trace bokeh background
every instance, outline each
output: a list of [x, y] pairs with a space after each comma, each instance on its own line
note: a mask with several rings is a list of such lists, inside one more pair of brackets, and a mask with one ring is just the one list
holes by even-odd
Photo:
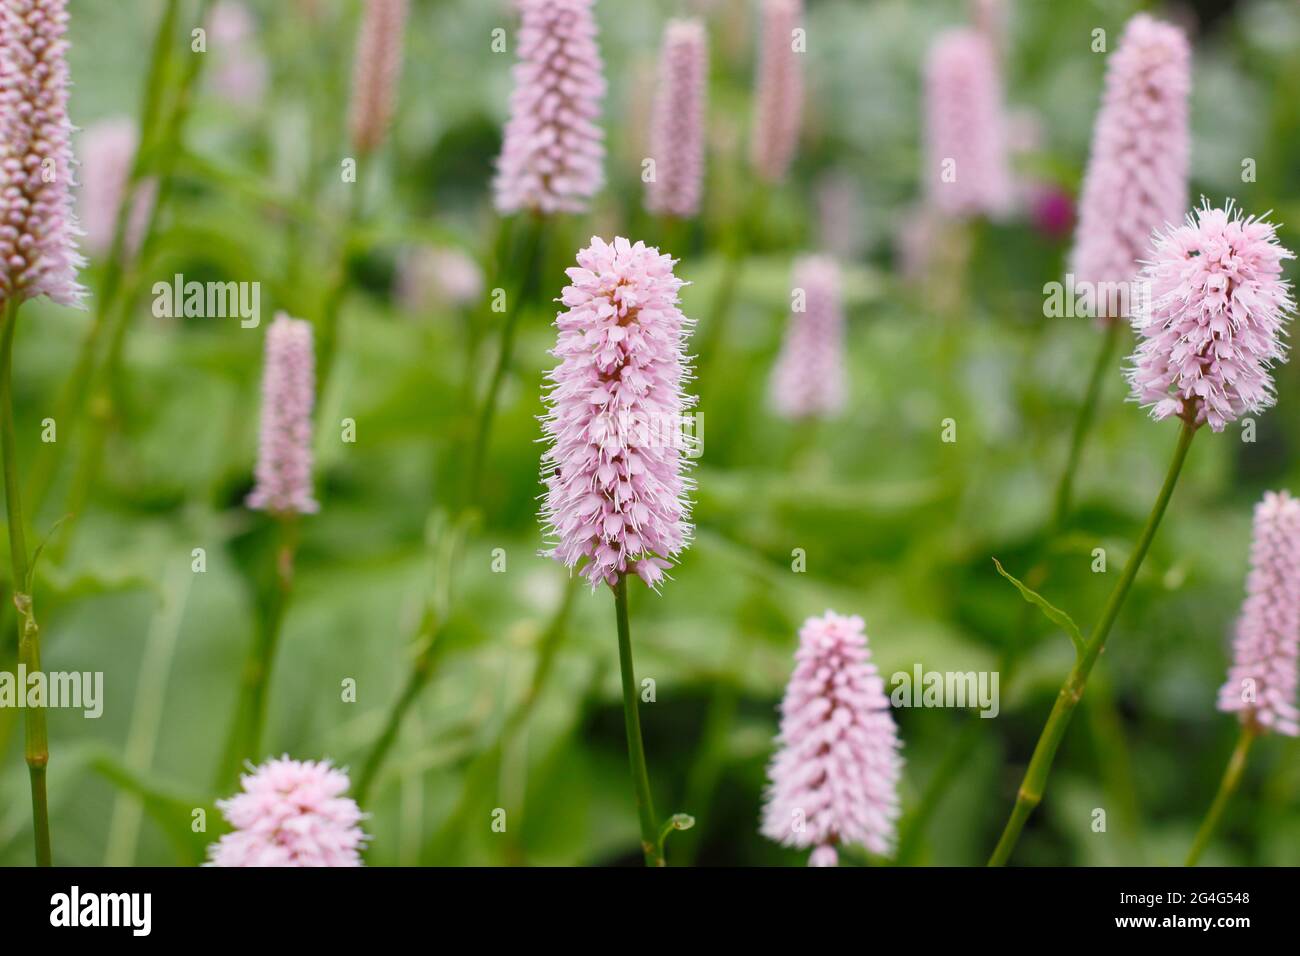
[[[1008, 647], [1021, 648], [994, 720], [955, 710], [897, 710], [906, 759], [900, 863], [974, 865], [986, 860], [1073, 651], [995, 572], [992, 556], [1019, 576], [1043, 563], [1042, 592], [1087, 628], [1095, 618], [1151, 504], [1178, 431], [1127, 402], [1118, 359], [1108, 376], [1065, 533], [1046, 539], [1052, 492], [1098, 338], [1089, 320], [1044, 317], [1043, 284], [1060, 279], [1070, 236], [1057, 213], [1081, 180], [1106, 57], [1090, 51], [1093, 29], [1106, 29], [1111, 50], [1127, 17], [1144, 7], [1185, 25], [1194, 38], [1192, 193], [1275, 214], [1285, 246], [1300, 247], [1300, 7], [1290, 2], [1009, 2], [1004, 49], [1007, 97], [1024, 135], [1016, 167], [1025, 198], [1016, 216], [973, 228], [970, 269], [921, 284], [908, 277], [900, 239], [920, 200], [921, 63], [933, 37], [971, 15], [957, 0], [808, 0], [807, 113], [796, 169], [752, 229], [746, 162], [756, 23], [752, 1], [596, 3], [610, 87], [605, 110], [608, 184], [589, 214], [560, 224], [537, 276], [542, 300], [524, 315], [480, 490], [481, 514], [450, 566], [438, 559], [447, 498], [464, 468], [464, 442], [495, 351], [501, 316], [457, 304], [456, 290], [411, 280], [410, 262], [432, 248], [485, 268], [496, 224], [488, 190], [508, 98], [513, 54], [490, 51], [491, 30], [517, 26], [507, 0], [412, 0], [397, 114], [389, 140], [353, 188], [339, 182], [359, 2], [256, 0], [242, 40], [213, 42], [174, 163], [174, 192], [142, 257], [113, 411], [75, 433], [31, 523], [38, 541], [77, 499], [75, 463], [88, 440], [103, 441], [103, 474], [40, 560], [36, 588], [47, 669], [105, 672], [104, 717], [52, 711], [49, 789], [56, 863], [192, 865], [221, 831], [214, 782], [271, 548], [265, 519], [243, 508], [255, 456], [261, 347], [273, 309], [318, 319], [343, 241], [349, 252], [339, 351], [316, 437], [320, 514], [305, 520], [295, 587], [274, 672], [264, 750], [359, 767], [405, 680], [428, 606], [440, 607], [436, 664], [368, 801], [369, 865], [627, 864], [640, 861], [622, 723], [612, 604], [536, 554], [540, 392], [564, 265], [591, 234], [660, 240], [639, 184], [659, 38], [667, 17], [694, 10], [708, 19], [712, 48], [706, 212], [675, 241], [687, 315], [706, 315], [737, 229], [749, 232], [724, 350], [707, 371], [694, 543], [661, 596], [631, 588], [637, 675], [656, 679], [656, 702], [641, 707], [651, 777], [660, 813], [691, 812], [698, 826], [668, 840], [670, 863], [799, 864], [805, 860], [756, 834], [766, 765], [800, 621], [827, 608], [863, 615], [880, 670], [994, 670]], [[1235, 740], [1236, 722], [1213, 709], [1246, 571], [1251, 506], [1265, 489], [1300, 488], [1292, 451], [1300, 437], [1300, 367], [1279, 369], [1277, 407], [1258, 419], [1255, 441], [1204, 432], [1018, 850], [1017, 863], [1088, 865], [1181, 862]], [[766, 381], [787, 319], [792, 258], [822, 249], [844, 264], [851, 398], [841, 418], [810, 429], [773, 418]], [[72, 121], [137, 115], [161, 0], [71, 1]], [[1244, 784], [1205, 863], [1300, 864], [1300, 742], [1270, 737], [1256, 747]], [[103, 263], [90, 263], [90, 313], [35, 302], [24, 311], [16, 353], [16, 400], [24, 468], [43, 455], [38, 424], [55, 406], [92, 317]], [[149, 286], [174, 277], [261, 282], [262, 328], [245, 330], [233, 319], [155, 319]], [[0, 863], [30, 863], [31, 832], [20, 713], [0, 709]], [[365, 189], [358, 227], [342, 235], [354, 188]], [[208, 832], [191, 832], [192, 809], [208, 808]], [[1107, 549], [1108, 573], [1090, 571], [1095, 547]], [[942, 419], [957, 420], [958, 441], [940, 441]], [[1107, 810], [1107, 832], [1093, 832], [1093, 808]], [[0, 662], [13, 669], [14, 641], [5, 637]], [[1256, 160], [1256, 182], [1242, 182], [1243, 159]], [[356, 442], [341, 440], [342, 419], [355, 420]]]

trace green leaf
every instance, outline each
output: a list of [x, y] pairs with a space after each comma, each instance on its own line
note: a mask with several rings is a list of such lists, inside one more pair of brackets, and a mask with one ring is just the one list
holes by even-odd
[[998, 573], [1018, 589], [1024, 600], [1037, 606], [1048, 619], [1065, 631], [1073, 643], [1077, 653], [1082, 654], [1086, 643], [1077, 626], [1067, 614], [1056, 607], [1005, 570], [995, 556], [992, 560]]

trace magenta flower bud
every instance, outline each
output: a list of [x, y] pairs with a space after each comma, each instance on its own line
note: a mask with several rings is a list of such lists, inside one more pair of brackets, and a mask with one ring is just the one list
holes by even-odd
[[349, 123], [352, 142], [357, 153], [368, 154], [378, 148], [385, 138], [395, 108], [396, 92], [403, 61], [403, 40], [408, 8], [408, 0], [366, 0], [355, 56], [351, 108]]
[[1179, 222], [1187, 207], [1189, 150], [1188, 101], [1191, 85], [1189, 45], [1181, 29], [1139, 13], [1128, 24], [1118, 46], [1108, 62], [1102, 103], [1094, 128], [1090, 158], [1080, 198], [1078, 223], [1070, 268], [1077, 283], [1131, 283], [1145, 258], [1154, 230]]
[[983, 215], [997, 217], [1009, 212], [1014, 196], [1008, 161], [1007, 123], [996, 51], [988, 36], [972, 28], [949, 30], [934, 41], [927, 60], [925, 82], [926, 131], [924, 183], [929, 204], [950, 218]]
[[1230, 201], [1224, 209], [1211, 208], [1207, 202], [1187, 216], [1185, 224], [1157, 234], [1147, 262], [1137, 280], [1143, 296], [1131, 322], [1141, 338], [1128, 373], [1134, 398], [1158, 420], [1175, 415], [1197, 424], [1208, 423], [1216, 433], [1245, 413], [1256, 413], [1274, 405], [1275, 397], [1270, 367], [1274, 361], [1285, 361], [1284, 328], [1296, 309], [1289, 283], [1282, 279], [1282, 262], [1295, 256], [1277, 242], [1275, 226], [1253, 217], [1243, 218]]
[[262, 386], [261, 425], [255, 487], [247, 499], [248, 507], [278, 514], [315, 513], [319, 507], [312, 495], [312, 415], [315, 385], [312, 327], [310, 323], [279, 313], [267, 331]]
[[69, 75], [66, 59], [67, 0], [6, 0], [0, 10], [0, 300], [24, 301], [42, 294], [63, 305], [79, 306], [86, 292], [77, 282], [77, 270], [85, 263], [74, 242], [80, 233], [73, 211], [73, 158], [70, 142], [71, 126], [67, 111]]
[[572, 569], [585, 559], [581, 572], [595, 588], [602, 580], [612, 585], [629, 570], [656, 589], [675, 556], [687, 545], [690, 535], [686, 445], [681, 439], [682, 418], [695, 401], [683, 391], [689, 375], [683, 347], [692, 322], [678, 309], [678, 291], [684, 283], [673, 274], [674, 260], [653, 248], [618, 237], [610, 244], [594, 236], [590, 246], [580, 251], [560, 300], [567, 310], [557, 315], [558, 341], [552, 353], [561, 363], [546, 376], [553, 386], [543, 398], [549, 409], [541, 421], [549, 447], [543, 456], [544, 499], [542, 519], [552, 547], [544, 552]]
[[514, 88], [494, 185], [496, 209], [505, 215], [525, 210], [547, 213], [583, 212], [603, 184], [603, 132], [598, 124], [606, 87], [591, 0], [518, 0], [522, 16], [518, 42], [520, 62], [514, 67]]
[[830, 417], [841, 411], [845, 403], [846, 381], [844, 354], [844, 312], [841, 300], [839, 270], [833, 260], [824, 256], [807, 256], [796, 261], [793, 276], [796, 303], [803, 306], [802, 311], [792, 311], [781, 351], [773, 370], [770, 392], [773, 408], [784, 418]]
[[647, 184], [646, 209], [653, 213], [686, 218], [696, 215], [699, 209], [704, 171], [705, 143], [704, 133], [708, 68], [707, 37], [703, 23], [698, 20], [672, 20], [665, 29], [653, 113], [651, 140], [651, 154], [655, 162], [655, 178]]
[[821, 617], [808, 618], [801, 629], [795, 667], [782, 702], [778, 750], [768, 769], [769, 785], [760, 829], [765, 836], [786, 846], [815, 849], [808, 863], [814, 866], [836, 866], [836, 845], [859, 844], [875, 854], [891, 854], [900, 810], [897, 790], [902, 770], [901, 745], [882, 679], [871, 660], [862, 618], [827, 612]]
[[1236, 713], [1263, 729], [1290, 736], [1300, 736], [1300, 712], [1296, 708], [1297, 660], [1300, 653], [1300, 503], [1285, 491], [1278, 493], [1268, 492], [1255, 508], [1250, 572], [1246, 582], [1247, 594], [1237, 625], [1234, 646], [1234, 661], [1218, 697], [1218, 710]]
[[241, 777], [241, 793], [216, 803], [234, 829], [208, 848], [208, 865], [218, 867], [356, 867], [362, 865], [360, 854], [368, 838], [359, 825], [365, 817], [354, 800], [343, 795], [351, 784], [345, 771], [332, 767], [329, 761], [295, 761], [285, 757], [270, 760]]
[[803, 103], [803, 53], [795, 50], [795, 31], [800, 27], [803, 14], [803, 0], [762, 0], [760, 35], [750, 156], [754, 171], [761, 180], [771, 184], [782, 182], [787, 176], [797, 149], [802, 119]]
[[[94, 256], [108, 254], [114, 238], [119, 208], [128, 185], [138, 143], [138, 134], [134, 121], [123, 116], [98, 122], [89, 127], [80, 138], [81, 165], [83, 181], [79, 205], [81, 225], [84, 229], [86, 249]], [[156, 195], [156, 181], [151, 179], [141, 183], [128, 216], [126, 239], [127, 253], [133, 256], [138, 250], [146, 229]]]

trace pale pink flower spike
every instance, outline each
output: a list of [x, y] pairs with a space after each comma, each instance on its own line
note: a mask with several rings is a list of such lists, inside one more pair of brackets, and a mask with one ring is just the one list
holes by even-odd
[[286, 756], [270, 760], [241, 777], [242, 793], [216, 803], [234, 829], [208, 848], [208, 865], [218, 867], [356, 867], [362, 865], [360, 854], [368, 839], [360, 826], [364, 816], [353, 798], [343, 796], [351, 784], [345, 771], [332, 767], [329, 761], [293, 761]]
[[802, 26], [803, 0], [762, 0], [759, 48], [750, 149], [751, 164], [759, 179], [770, 184], [780, 183], [786, 178], [796, 153], [802, 124], [804, 89], [804, 52], [796, 49], [795, 31]]
[[80, 306], [86, 293], [76, 279], [84, 260], [75, 247], [80, 233], [73, 210], [74, 162], [70, 141], [72, 129], [67, 110], [69, 84], [66, 0], [6, 0], [0, 8], [0, 300], [21, 302], [44, 294], [61, 305]]
[[999, 64], [993, 44], [986, 35], [975, 29], [961, 28], [942, 33], [932, 44], [925, 68], [926, 133], [924, 183], [927, 202], [948, 217], [990, 216], [995, 218], [1006, 214], [1013, 204], [1014, 192], [1009, 163], [1008, 133]]
[[789, 419], [831, 417], [843, 410], [846, 394], [846, 378], [844, 354], [844, 312], [841, 300], [839, 270], [834, 261], [827, 256], [807, 256], [796, 261], [793, 273], [794, 289], [802, 293], [803, 310], [791, 313], [781, 351], [774, 366], [770, 389], [771, 403], [778, 414]]
[[542, 459], [546, 490], [542, 512], [545, 533], [555, 543], [546, 553], [572, 569], [585, 560], [581, 572], [594, 587], [603, 581], [611, 585], [630, 570], [656, 589], [675, 556], [688, 545], [690, 535], [687, 469], [689, 445], [681, 439], [683, 416], [695, 401], [683, 389], [690, 376], [683, 348], [692, 323], [678, 308], [678, 291], [684, 283], [673, 274], [674, 260], [653, 248], [618, 237], [611, 244], [593, 236], [590, 246], [580, 251], [560, 300], [567, 310], [557, 315], [558, 341], [552, 353], [561, 363], [546, 376], [553, 385], [544, 397], [549, 412], [541, 419], [549, 447]]
[[1191, 50], [1181, 29], [1141, 13], [1130, 20], [1116, 50], [1110, 55], [1101, 107], [1094, 126], [1091, 153], [1079, 204], [1079, 215], [1070, 269], [1078, 283], [1131, 283], [1148, 253], [1152, 232], [1178, 222], [1187, 209], [1189, 152], [1188, 101], [1191, 85]]
[[810, 866], [836, 866], [838, 845], [859, 844], [879, 856], [892, 853], [899, 814], [898, 787], [902, 771], [901, 743], [881, 677], [871, 660], [862, 618], [829, 612], [807, 620], [801, 629], [795, 667], [782, 702], [778, 750], [768, 769], [769, 785], [760, 829], [765, 836], [786, 846], [812, 849]]
[[665, 28], [653, 113], [651, 137], [651, 155], [655, 162], [655, 178], [647, 184], [646, 208], [653, 213], [684, 218], [696, 215], [699, 209], [704, 175], [705, 113], [708, 72], [708, 52], [707, 37], [703, 23], [697, 20], [673, 20]]
[[1230, 201], [1225, 208], [1211, 208], [1207, 202], [1189, 214], [1185, 224], [1156, 235], [1150, 257], [1139, 276], [1139, 288], [1147, 290], [1150, 298], [1133, 311], [1132, 323], [1141, 340], [1128, 371], [1133, 397], [1158, 420], [1176, 415], [1198, 425], [1208, 423], [1216, 433], [1243, 414], [1260, 412], [1275, 403], [1271, 363], [1285, 360], [1284, 330], [1295, 310], [1289, 283], [1282, 278], [1282, 262], [1295, 256], [1278, 242], [1273, 224], [1241, 214]]
[[261, 425], [255, 487], [246, 500], [248, 507], [277, 514], [314, 513], [319, 507], [312, 495], [312, 413], [315, 396], [314, 354], [312, 328], [309, 322], [279, 313], [267, 331], [262, 386]]
[[381, 145], [387, 133], [394, 111], [403, 58], [403, 42], [408, 10], [408, 0], [366, 0], [354, 62], [353, 85], [349, 121], [351, 138], [355, 149], [362, 154], [371, 153]]
[[1247, 580], [1247, 596], [1238, 619], [1234, 644], [1234, 661], [1218, 697], [1218, 710], [1236, 713], [1259, 728], [1294, 737], [1300, 735], [1300, 712], [1296, 705], [1298, 656], [1300, 652], [1300, 502], [1284, 491], [1279, 493], [1268, 492], [1255, 508], [1250, 571]]
[[496, 209], [504, 215], [527, 210], [545, 214], [582, 212], [603, 184], [604, 134], [598, 123], [606, 87], [591, 0], [518, 0], [522, 19], [517, 42], [520, 60], [514, 69], [514, 88], [494, 185]]

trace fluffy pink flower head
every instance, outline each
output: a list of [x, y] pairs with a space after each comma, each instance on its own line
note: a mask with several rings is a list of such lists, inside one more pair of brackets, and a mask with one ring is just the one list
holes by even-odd
[[1141, 339], [1128, 374], [1135, 398], [1158, 420], [1175, 415], [1197, 424], [1208, 423], [1216, 433], [1246, 412], [1256, 413], [1275, 403], [1270, 367], [1274, 361], [1285, 361], [1284, 328], [1295, 309], [1288, 282], [1282, 279], [1282, 261], [1295, 256], [1277, 242], [1275, 226], [1253, 217], [1243, 218], [1230, 201], [1225, 208], [1211, 208], [1207, 202], [1189, 214], [1185, 224], [1157, 234], [1150, 257], [1139, 276], [1138, 285], [1145, 293], [1131, 320]]
[[785, 418], [830, 417], [841, 411], [845, 403], [844, 314], [841, 300], [839, 271], [834, 261], [826, 256], [807, 256], [795, 262], [793, 278], [797, 302], [801, 301], [804, 309], [791, 313], [782, 349], [773, 371], [770, 394], [774, 409]]
[[927, 60], [925, 81], [926, 151], [924, 182], [928, 203], [950, 218], [978, 215], [1001, 216], [1009, 210], [1014, 194], [1009, 170], [1007, 128], [1000, 74], [995, 48], [987, 35], [969, 27], [945, 32], [934, 41]]
[[[108, 254], [113, 242], [120, 205], [128, 184], [138, 144], [138, 133], [134, 121], [124, 116], [101, 121], [88, 128], [80, 138], [83, 178], [80, 200], [81, 223], [85, 232], [85, 247], [95, 256]], [[140, 183], [127, 223], [126, 246], [132, 256], [142, 241], [156, 195], [156, 179]]]
[[312, 414], [315, 385], [312, 327], [309, 322], [279, 313], [267, 331], [262, 386], [261, 425], [255, 487], [246, 500], [248, 507], [278, 514], [317, 512], [318, 506], [312, 495]]
[[350, 132], [354, 148], [361, 154], [373, 152], [382, 142], [387, 132], [394, 110], [397, 86], [402, 64], [403, 38], [408, 9], [408, 0], [366, 0], [355, 59], [350, 119]]
[[1300, 713], [1296, 706], [1298, 656], [1300, 652], [1300, 502], [1285, 492], [1267, 493], [1255, 509], [1250, 572], [1247, 579], [1247, 596], [1238, 620], [1234, 645], [1234, 662], [1218, 695], [1218, 710], [1237, 713], [1260, 728], [1291, 736], [1300, 736]]
[[603, 186], [603, 132], [598, 124], [606, 87], [591, 0], [518, 0], [522, 17], [518, 43], [520, 62], [514, 67], [514, 89], [494, 186], [496, 207], [503, 215], [528, 210], [549, 214], [585, 211], [588, 201]]
[[86, 292], [77, 282], [77, 270], [85, 263], [74, 243], [80, 233], [73, 211], [74, 162], [70, 142], [71, 127], [67, 110], [69, 75], [66, 59], [67, 0], [6, 0], [0, 8], [0, 302], [14, 297], [20, 302], [43, 294], [63, 305], [79, 306]]
[[368, 839], [359, 826], [364, 817], [354, 800], [343, 795], [350, 785], [346, 772], [332, 767], [329, 761], [295, 761], [285, 757], [270, 760], [241, 777], [242, 792], [217, 804], [234, 830], [209, 847], [209, 865], [220, 867], [354, 867], [362, 865], [360, 853]]
[[880, 855], [891, 853], [900, 809], [897, 791], [903, 764], [897, 730], [884, 689], [884, 682], [871, 660], [862, 618], [827, 612], [821, 617], [810, 617], [801, 628], [795, 668], [785, 692], [777, 752], [768, 770], [769, 784], [761, 829], [764, 835], [786, 846], [815, 848], [809, 863], [818, 866], [836, 865], [838, 844], [859, 844]]
[[1079, 216], [1070, 268], [1078, 283], [1127, 283], [1133, 280], [1148, 249], [1153, 231], [1179, 221], [1187, 206], [1189, 150], [1188, 101], [1191, 84], [1189, 45], [1181, 29], [1140, 13], [1129, 22], [1115, 52], [1110, 56], [1101, 108], [1095, 123], [1091, 151], [1079, 206]]
[[760, 28], [761, 32], [754, 103], [754, 116], [750, 147], [751, 164], [759, 178], [768, 183], [779, 183], [786, 178], [798, 146], [803, 110], [803, 52], [796, 51], [795, 31], [800, 27], [803, 14], [803, 0], [763, 0]]
[[695, 216], [699, 208], [704, 170], [705, 137], [704, 132], [708, 66], [707, 38], [703, 22], [698, 20], [672, 20], [665, 29], [653, 113], [651, 136], [651, 154], [655, 161], [655, 179], [647, 184], [646, 207], [652, 213], [681, 217]]
[[542, 513], [546, 534], [555, 544], [546, 552], [572, 569], [585, 559], [582, 573], [594, 587], [602, 581], [613, 585], [625, 572], [634, 571], [649, 585], [657, 588], [672, 560], [688, 543], [690, 535], [687, 468], [690, 444], [682, 439], [683, 416], [695, 399], [683, 392], [689, 373], [683, 347], [692, 322], [678, 309], [678, 291], [684, 283], [673, 274], [674, 260], [653, 248], [618, 237], [611, 244], [593, 236], [590, 246], [580, 251], [560, 300], [567, 310], [557, 315], [558, 341], [552, 353], [561, 363], [550, 372], [543, 429], [550, 446], [542, 458], [546, 491]]

